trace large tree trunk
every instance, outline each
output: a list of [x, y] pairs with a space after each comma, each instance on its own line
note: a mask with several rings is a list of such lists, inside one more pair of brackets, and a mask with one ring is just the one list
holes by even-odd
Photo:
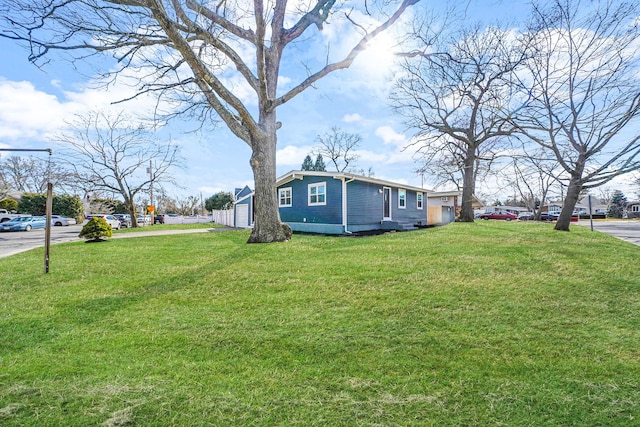
[[250, 163], [253, 170], [255, 187], [254, 207], [255, 219], [253, 230], [247, 243], [266, 243], [286, 241], [290, 239], [293, 230], [287, 225], [282, 223], [279, 215], [276, 188], [276, 129], [275, 120], [272, 121], [273, 129], [267, 129], [259, 134], [262, 141], [253, 141], [253, 151]]
[[464, 222], [474, 222], [473, 199], [473, 195], [475, 191], [475, 175], [474, 171], [475, 165], [475, 156], [476, 148], [470, 144], [467, 147], [467, 151], [464, 163], [462, 196], [461, 209], [459, 221]]
[[554, 228], [555, 230], [564, 231], [569, 231], [570, 224], [572, 215], [582, 190], [582, 181], [580, 177], [576, 176], [571, 178], [563, 204], [562, 210]]

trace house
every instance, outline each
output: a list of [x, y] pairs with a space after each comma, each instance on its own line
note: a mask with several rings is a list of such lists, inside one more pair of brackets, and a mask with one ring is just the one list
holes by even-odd
[[234, 226], [240, 228], [252, 228], [255, 220], [254, 211], [254, 198], [255, 192], [247, 186], [243, 188], [236, 188], [234, 191], [234, 204], [233, 208], [234, 212]]
[[379, 230], [410, 230], [427, 224], [426, 191], [420, 188], [373, 178], [340, 172], [291, 171], [277, 179], [276, 183], [279, 211], [281, 220], [289, 225], [293, 231], [329, 234], [349, 234], [355, 232]]
[[627, 218], [640, 218], [640, 201], [638, 201], [628, 202], [626, 210], [627, 214]]
[[[456, 217], [458, 217], [461, 207], [462, 195], [462, 191], [457, 191], [447, 191], [429, 192], [427, 197], [428, 213], [428, 225], [444, 225], [454, 221]], [[472, 206], [474, 210], [482, 207], [483, 205], [481, 201], [474, 196], [473, 195]]]

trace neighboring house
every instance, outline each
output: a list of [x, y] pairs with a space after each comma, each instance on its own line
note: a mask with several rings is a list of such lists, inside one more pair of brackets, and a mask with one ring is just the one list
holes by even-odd
[[240, 228], [252, 228], [255, 220], [254, 211], [254, 191], [247, 186], [243, 188], [236, 188], [234, 192], [234, 204], [233, 208], [234, 212], [234, 226]]
[[[454, 221], [459, 214], [461, 207], [462, 195], [462, 191], [439, 191], [437, 192], [429, 192], [427, 200], [428, 210], [428, 225], [444, 225]], [[484, 205], [473, 195], [472, 208], [473, 206], [474, 211]]]
[[627, 203], [626, 213], [627, 211], [627, 218], [640, 218], [640, 201], [635, 201]]
[[289, 225], [293, 231], [329, 234], [348, 234], [354, 232], [378, 230], [408, 230], [427, 225], [427, 211], [426, 190], [419, 188], [363, 176], [339, 172], [292, 171], [277, 179], [276, 186], [281, 220]]
[[[600, 214], [598, 215], [606, 214], [608, 209], [608, 203], [604, 203], [598, 198], [594, 196], [591, 196], [591, 212], [594, 214]], [[575, 209], [583, 214], [589, 214], [589, 197], [587, 196], [577, 202]]]

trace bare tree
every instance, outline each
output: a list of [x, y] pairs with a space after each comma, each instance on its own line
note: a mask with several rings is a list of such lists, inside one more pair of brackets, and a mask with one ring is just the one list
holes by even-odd
[[181, 215], [185, 215], [186, 216], [194, 214], [198, 208], [200, 204], [200, 198], [196, 196], [189, 196], [185, 197], [179, 197], [172, 201], [172, 210]]
[[52, 183], [57, 192], [65, 193], [72, 192], [75, 188], [75, 180], [72, 172], [64, 167], [59, 157], [49, 158], [43, 158], [28, 156], [10, 156], [0, 161], [0, 180], [7, 189], [20, 192], [41, 193], [46, 192], [48, 182]]
[[315, 140], [318, 145], [314, 149], [314, 154], [320, 155], [324, 158], [329, 159], [336, 171], [343, 172], [354, 166], [354, 163], [359, 157], [355, 150], [357, 149], [362, 139], [361, 135], [346, 132], [335, 126], [329, 131], [322, 135], [317, 135]]
[[[122, 113], [112, 116], [102, 113], [89, 113], [83, 116], [76, 116], [76, 120], [70, 124], [72, 130], [55, 137], [61, 143], [68, 153], [68, 164], [75, 170], [78, 180], [98, 191], [112, 192], [121, 196], [132, 218], [133, 227], [137, 227], [136, 214], [135, 197], [150, 190], [150, 185], [173, 182], [173, 177], [169, 172], [171, 168], [178, 166], [181, 159], [178, 154], [178, 148], [170, 143], [165, 143], [152, 139], [149, 132]], [[149, 168], [150, 161], [154, 166]]]
[[540, 220], [542, 209], [548, 199], [553, 187], [560, 184], [559, 171], [559, 166], [556, 160], [543, 157], [545, 153], [535, 152], [513, 157], [512, 162], [512, 168], [509, 173], [512, 184], [520, 195], [521, 199], [529, 210], [534, 213], [534, 219]]
[[[136, 69], [137, 73], [152, 78], [141, 81], [138, 92], [172, 96], [172, 100], [185, 102], [182, 112], [193, 111], [198, 107], [205, 107], [203, 119], [218, 116], [238, 138], [248, 144], [252, 151], [250, 163], [253, 170], [255, 187], [255, 224], [248, 242], [283, 241], [289, 239], [292, 230], [280, 221], [275, 188], [277, 131], [282, 125], [276, 118], [277, 109], [332, 72], [349, 67], [375, 36], [395, 23], [407, 8], [420, 0], [404, 0], [400, 3], [383, 1], [374, 5], [365, 1], [358, 9], [351, 3], [320, 0], [290, 4], [284, 0], [266, 3], [262, 0], [247, 2], [236, 0], [216, 2], [205, 0], [3, 0], [0, 11], [6, 27], [0, 35], [29, 43], [32, 61], [42, 61], [51, 50], [60, 49], [83, 58], [97, 52], [112, 52], [117, 61], [116, 73], [127, 68]], [[301, 72], [307, 77], [278, 91], [278, 82], [284, 57], [302, 53], [298, 41], [317, 38], [319, 42], [325, 43], [320, 33], [330, 19], [357, 33], [359, 37], [349, 52], [334, 60], [328, 40], [326, 46], [311, 49], [320, 53], [321, 61], [303, 63]], [[251, 94], [242, 98], [238, 92]]]
[[457, 168], [462, 176], [462, 194], [460, 220], [470, 222], [475, 218], [472, 205], [479, 162], [490, 165], [499, 149], [517, 129], [509, 120], [513, 74], [525, 58], [524, 50], [520, 49], [518, 41], [510, 32], [495, 27], [464, 29], [441, 41], [424, 33], [424, 25], [418, 22], [415, 39], [425, 44], [404, 55], [406, 59], [403, 63], [403, 75], [396, 80], [391, 102], [394, 109], [404, 116], [409, 127], [416, 130], [414, 145], [418, 145], [424, 164], [437, 164], [452, 178], [452, 167]]
[[[427, 180], [436, 185], [443, 185], [447, 186], [452, 185], [459, 191], [463, 190], [465, 163], [467, 150], [465, 145], [454, 139], [436, 149], [436, 147], [428, 145], [422, 145], [417, 149], [415, 161], [419, 165], [414, 172], [422, 177], [427, 176]], [[496, 159], [495, 144], [488, 142], [477, 147], [475, 158], [474, 166], [472, 171], [473, 175], [472, 179], [474, 183], [486, 179], [491, 172], [493, 163]]]
[[606, 0], [600, 1], [554, 0], [548, 8], [535, 7], [532, 31], [535, 35], [536, 55], [528, 64], [528, 83], [526, 96], [530, 98], [528, 106], [519, 113], [517, 119], [528, 136], [552, 154], [569, 177], [562, 211], [555, 226], [556, 230], [568, 231], [572, 213], [582, 191], [602, 185], [621, 175], [640, 169], [640, 133], [637, 128], [640, 115], [640, 83], [638, 77], [640, 38], [640, 26], [636, 23], [640, 12], [640, 3], [633, 1]]

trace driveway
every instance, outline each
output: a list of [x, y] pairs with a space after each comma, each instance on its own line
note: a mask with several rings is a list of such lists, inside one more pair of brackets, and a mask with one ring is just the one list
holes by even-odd
[[[44, 246], [45, 240], [45, 230], [33, 230], [29, 232], [0, 232], [0, 258], [6, 257], [35, 248]], [[111, 238], [127, 238], [151, 236], [155, 235], [178, 234], [207, 232], [225, 230], [230, 228], [202, 228], [200, 229], [172, 230], [144, 231], [119, 234], [114, 234]], [[78, 236], [82, 228], [81, 224], [76, 226], [58, 227], [52, 227], [51, 238], [51, 244], [81, 240]]]
[[[621, 220], [619, 221], [594, 221], [593, 226], [594, 230], [605, 233], [618, 238], [640, 246], [640, 220]], [[577, 223], [582, 226], [590, 227], [590, 220], [581, 220]]]

